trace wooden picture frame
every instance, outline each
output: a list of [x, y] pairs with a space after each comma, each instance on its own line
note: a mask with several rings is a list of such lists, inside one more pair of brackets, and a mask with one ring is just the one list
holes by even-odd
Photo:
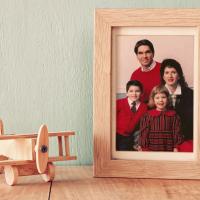
[[[200, 146], [199, 137], [200, 131], [198, 125], [195, 131], [199, 133], [196, 135], [194, 143], [195, 147], [194, 155], [194, 159], [188, 160], [149, 160], [147, 155], [147, 159], [136, 159], [132, 160], [128, 159], [112, 159], [112, 133], [115, 127], [116, 112], [115, 109], [115, 87], [116, 79], [115, 68], [112, 64], [112, 31], [113, 27], [192, 27], [196, 29], [199, 37], [200, 19], [200, 9], [96, 9], [95, 18], [95, 45], [93, 89], [94, 94], [93, 113], [94, 150], [94, 177], [118, 177], [141, 178], [156, 178], [179, 179], [200, 179], [200, 157], [199, 152]], [[199, 75], [199, 70], [196, 69], [196, 81], [195, 94], [194, 102], [196, 102], [195, 117], [196, 123], [200, 125], [199, 114], [198, 97], [199, 93], [199, 89], [198, 85], [200, 84]], [[197, 57], [196, 68], [199, 66], [199, 49], [200, 43], [198, 38], [196, 46], [198, 47], [196, 53]]]

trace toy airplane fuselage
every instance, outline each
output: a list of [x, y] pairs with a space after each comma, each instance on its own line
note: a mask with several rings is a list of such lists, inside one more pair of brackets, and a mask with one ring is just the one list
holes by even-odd
[[[46, 181], [50, 181], [54, 179], [55, 173], [55, 167], [52, 162], [59, 161], [76, 160], [76, 156], [70, 156], [69, 140], [69, 136], [75, 135], [75, 132], [71, 131], [67, 132], [56, 132], [48, 133], [47, 125], [42, 125], [39, 130], [38, 134], [16, 134], [4, 135], [3, 130], [3, 124], [0, 119], [0, 140], [12, 140], [27, 139], [31, 140], [32, 148], [32, 159], [24, 160], [26, 159], [13, 159], [8, 156], [0, 155], [0, 166], [4, 168], [5, 176], [6, 181], [8, 185], [12, 185], [16, 184], [18, 176], [24, 176], [31, 175], [42, 174], [42, 178]], [[58, 141], [59, 156], [49, 157], [49, 137], [57, 137]], [[64, 138], [65, 147], [63, 152], [63, 147], [62, 138]]]

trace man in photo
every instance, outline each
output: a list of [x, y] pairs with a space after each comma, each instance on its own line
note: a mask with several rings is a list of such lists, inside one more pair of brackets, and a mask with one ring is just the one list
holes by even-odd
[[134, 51], [141, 66], [132, 73], [130, 80], [137, 80], [141, 82], [143, 86], [144, 92], [142, 98], [141, 98], [144, 103], [148, 102], [149, 96], [151, 91], [153, 87], [160, 84], [160, 63], [154, 60], [154, 55], [155, 53], [153, 45], [149, 40], [145, 39], [138, 41], [135, 46]]

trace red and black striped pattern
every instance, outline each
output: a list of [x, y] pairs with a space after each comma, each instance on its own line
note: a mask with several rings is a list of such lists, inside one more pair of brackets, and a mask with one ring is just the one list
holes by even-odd
[[140, 133], [139, 144], [143, 150], [154, 151], [171, 151], [175, 148], [183, 141], [183, 137], [181, 133], [181, 123], [180, 118], [176, 113], [175, 111], [163, 111], [151, 110], [146, 113], [141, 120], [140, 125]]

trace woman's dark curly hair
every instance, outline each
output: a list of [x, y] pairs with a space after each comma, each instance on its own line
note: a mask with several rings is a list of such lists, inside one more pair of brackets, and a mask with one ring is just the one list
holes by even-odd
[[183, 87], [188, 87], [188, 85], [186, 81], [185, 80], [181, 65], [180, 64], [179, 62], [174, 59], [164, 59], [161, 64], [160, 72], [161, 80], [161, 84], [163, 84], [164, 86], [165, 82], [163, 78], [165, 67], [177, 69], [176, 70], [179, 76], [179, 78], [178, 82], [181, 86], [181, 87], [185, 88]]

